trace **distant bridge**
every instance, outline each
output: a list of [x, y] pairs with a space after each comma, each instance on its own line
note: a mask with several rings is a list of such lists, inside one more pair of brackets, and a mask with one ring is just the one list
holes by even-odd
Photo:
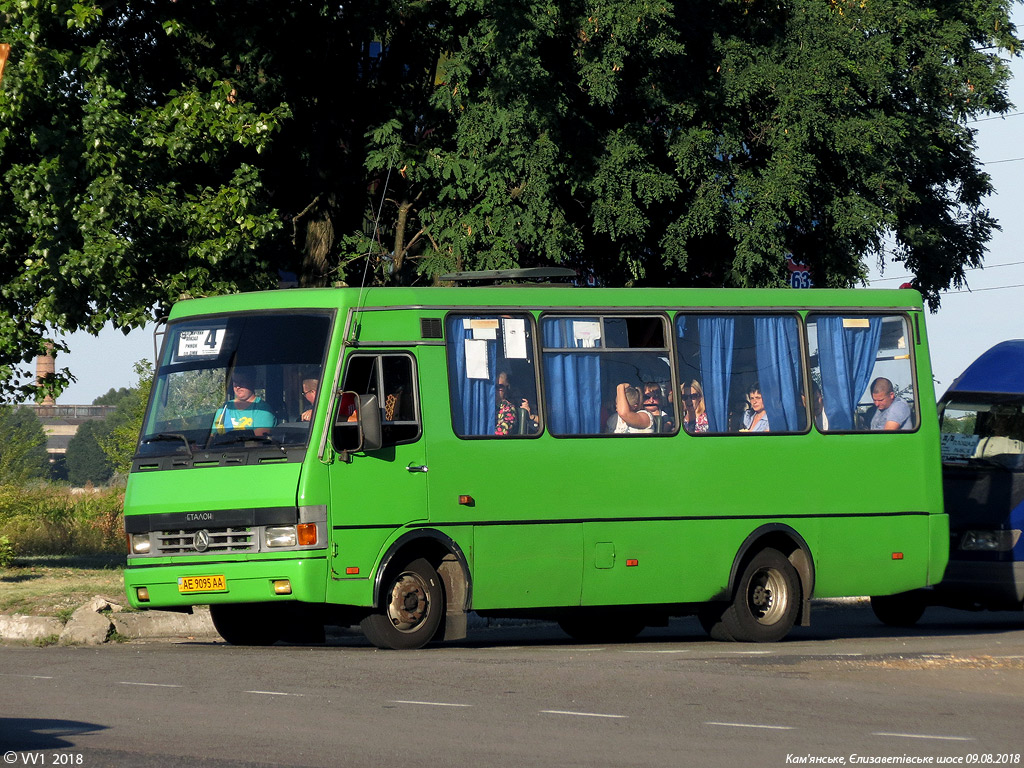
[[32, 410], [41, 421], [47, 438], [46, 448], [52, 460], [63, 457], [66, 452], [68, 444], [80, 425], [87, 421], [103, 419], [115, 410], [117, 406], [95, 405], [65, 405], [57, 404], [47, 405], [25, 404], [20, 407]]

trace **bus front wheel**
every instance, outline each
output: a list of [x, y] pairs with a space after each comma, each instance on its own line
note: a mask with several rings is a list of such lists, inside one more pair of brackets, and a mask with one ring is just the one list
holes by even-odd
[[380, 610], [363, 619], [359, 627], [371, 643], [379, 648], [399, 650], [409, 650], [421, 648], [433, 639], [437, 633], [445, 611], [443, 590], [438, 573], [426, 559], [419, 558], [388, 576]]
[[714, 640], [752, 642], [776, 642], [784, 638], [796, 623], [800, 607], [801, 591], [799, 576], [791, 562], [778, 550], [768, 548], [757, 553], [744, 568], [731, 603], [717, 607], [709, 605], [700, 615], [702, 626]]

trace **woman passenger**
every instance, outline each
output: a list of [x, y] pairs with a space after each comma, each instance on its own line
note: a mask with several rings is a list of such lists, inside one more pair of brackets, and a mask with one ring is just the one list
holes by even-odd
[[507, 372], [499, 372], [496, 384], [496, 400], [497, 410], [495, 435], [506, 436], [512, 433], [518, 417], [518, 410], [511, 400], [511, 391], [509, 378]]
[[682, 385], [682, 405], [685, 411], [684, 422], [687, 433], [706, 433], [709, 429], [709, 424], [703, 390], [699, 381], [693, 380], [688, 384]]
[[764, 406], [763, 397], [758, 382], [754, 382], [748, 390], [747, 397], [749, 406], [744, 415], [742, 432], [769, 432], [768, 418]]

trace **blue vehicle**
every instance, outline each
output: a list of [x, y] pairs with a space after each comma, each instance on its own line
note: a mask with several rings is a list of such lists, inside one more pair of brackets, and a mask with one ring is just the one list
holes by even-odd
[[877, 618], [890, 625], [909, 626], [916, 622], [929, 604], [972, 610], [1021, 610], [1024, 605], [1024, 542], [1021, 535], [1024, 525], [1024, 340], [1003, 341], [985, 352], [956, 379], [938, 403], [943, 471], [943, 496], [950, 527], [950, 558], [942, 581], [933, 588], [871, 600]]

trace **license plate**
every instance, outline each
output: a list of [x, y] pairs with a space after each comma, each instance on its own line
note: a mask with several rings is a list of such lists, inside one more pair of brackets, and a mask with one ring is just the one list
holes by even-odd
[[207, 592], [208, 591], [222, 591], [226, 590], [226, 579], [224, 575], [209, 575], [203, 576], [179, 577], [178, 582], [179, 593]]

